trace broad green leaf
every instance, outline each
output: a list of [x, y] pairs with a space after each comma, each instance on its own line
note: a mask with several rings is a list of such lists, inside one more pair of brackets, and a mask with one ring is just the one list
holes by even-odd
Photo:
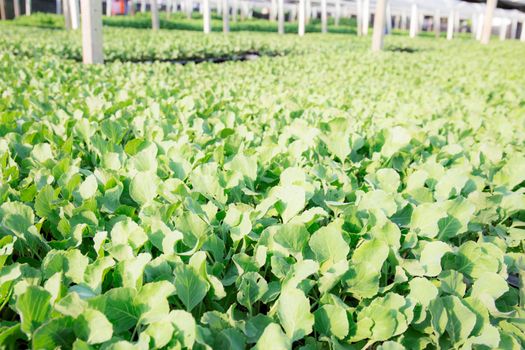
[[157, 195], [157, 185], [158, 180], [155, 175], [148, 172], [140, 172], [135, 175], [131, 181], [129, 191], [131, 197], [134, 201], [140, 205], [150, 204], [154, 199]]
[[89, 305], [93, 308], [103, 313], [112, 324], [114, 334], [119, 334], [128, 330], [136, 325], [140, 317], [139, 309], [134, 304], [134, 300], [137, 292], [131, 288], [113, 288], [101, 296], [88, 300]]
[[389, 339], [406, 331], [411, 319], [407, 319], [411, 311], [410, 305], [404, 298], [397, 294], [393, 293], [389, 293], [384, 297], [375, 298], [370, 304], [358, 313], [357, 322], [357, 333], [361, 333], [375, 341], [381, 341]]
[[175, 277], [174, 286], [175, 284], [176, 294], [183, 303], [187, 310], [190, 311], [205, 297], [209, 289], [209, 284], [193, 267], [183, 264], [178, 264], [174, 271]]
[[174, 336], [179, 339], [182, 345], [188, 348], [192, 348], [196, 338], [197, 328], [196, 323], [191, 313], [181, 310], [173, 310], [170, 314], [170, 318], [172, 323], [176, 330]]
[[3, 233], [13, 234], [23, 242], [24, 242], [32, 249], [36, 250], [40, 242], [43, 240], [39, 233], [35, 230], [33, 225], [35, 220], [35, 218], [32, 208], [20, 202], [5, 202], [0, 207], [0, 223]]
[[432, 301], [429, 306], [429, 310], [432, 316], [432, 325], [436, 333], [440, 335], [447, 334], [453, 344], [459, 345], [466, 341], [470, 335], [476, 323], [476, 315], [472, 312], [462, 303], [460, 299], [455, 296], [445, 296]]
[[425, 203], [421, 204], [414, 208], [411, 219], [410, 228], [415, 231], [418, 235], [422, 237], [433, 238], [437, 236], [440, 230], [439, 225], [440, 219], [445, 218], [447, 214], [441, 206], [435, 203]]
[[264, 330], [261, 336], [258, 340], [253, 350], [264, 350], [268, 349], [283, 350], [290, 350], [292, 347], [290, 339], [286, 336], [279, 325], [275, 323], [270, 323]]
[[438, 295], [438, 290], [427, 278], [416, 277], [409, 282], [410, 292], [408, 296], [416, 300], [426, 309], [432, 300], [434, 300]]
[[80, 196], [83, 200], [85, 200], [89, 199], [95, 195], [97, 190], [97, 181], [95, 176], [93, 175], [89, 175], [82, 183], [79, 188], [79, 192]]
[[314, 324], [314, 316], [310, 312], [310, 303], [308, 299], [300, 289], [289, 289], [283, 290], [277, 302], [278, 304], [277, 312], [279, 320], [287, 335], [292, 341], [292, 342], [303, 338], [312, 332], [312, 328]]
[[283, 209], [279, 210], [284, 223], [290, 222], [289, 221], [303, 210], [306, 203], [306, 194], [304, 188], [300, 186], [294, 185], [286, 185], [274, 188], [274, 195], [282, 204], [282, 208]]
[[143, 285], [135, 298], [134, 303], [140, 311], [141, 317], [141, 323], [146, 324], [162, 320], [169, 314], [170, 310], [168, 299], [175, 292], [175, 288], [171, 282], [165, 281], [158, 281], [156, 282], [151, 282]]
[[459, 297], [463, 297], [465, 293], [466, 289], [466, 285], [464, 282], [464, 276], [460, 273], [454, 270], [445, 270], [440, 273], [438, 277], [441, 282], [440, 287], [441, 291], [448, 294], [455, 295]]
[[79, 338], [84, 340], [89, 344], [99, 344], [108, 341], [113, 336], [113, 325], [108, 320], [104, 314], [96, 310], [87, 308], [77, 318], [74, 325], [75, 333]]
[[308, 242], [310, 236], [304, 225], [298, 224], [289, 224], [280, 225], [277, 229], [277, 231], [274, 236], [274, 240], [279, 244], [285, 248], [293, 255], [297, 254], [301, 254], [304, 248]]
[[76, 338], [74, 330], [74, 318], [67, 316], [63, 317], [50, 319], [39, 327], [33, 334], [31, 344], [33, 349], [54, 349], [59, 348], [66, 349], [71, 347]]
[[268, 290], [268, 285], [265, 279], [259, 274], [255, 272], [248, 272], [240, 277], [240, 281], [238, 284], [237, 300], [241, 305], [245, 306], [248, 310], [252, 310], [252, 306], [259, 300], [263, 297], [263, 296]]
[[315, 255], [317, 261], [326, 269], [342, 260], [346, 259], [350, 249], [347, 243], [342, 236], [342, 231], [341, 222], [335, 221], [326, 226], [321, 228], [312, 235], [309, 241], [309, 245]]
[[457, 270], [473, 278], [478, 278], [485, 272], [491, 272], [498, 273], [503, 264], [503, 254], [499, 248], [490, 243], [478, 243], [471, 241], [467, 241], [459, 247], [456, 258], [456, 262]]
[[116, 222], [111, 231], [110, 235], [112, 244], [116, 245], [123, 244], [129, 244], [133, 249], [137, 249], [141, 247], [146, 242], [148, 238], [146, 234], [142, 228], [128, 217], [125, 217], [120, 220]]
[[28, 286], [25, 292], [17, 297], [15, 307], [21, 318], [21, 329], [30, 339], [33, 332], [50, 317], [52, 309], [50, 304], [51, 294], [43, 288], [36, 286]]
[[379, 279], [381, 275], [381, 269], [388, 255], [389, 251], [388, 244], [381, 240], [374, 239], [372, 240], [367, 240], [357, 247], [352, 256], [350, 268], [343, 278], [347, 286], [347, 290], [358, 298], [370, 298], [377, 294], [379, 290]]
[[327, 336], [334, 336], [338, 338], [338, 339], [342, 339], [346, 337], [349, 331], [349, 323], [347, 313], [345, 309], [338, 305], [333, 305], [327, 304], [318, 309], [314, 314], [315, 318], [315, 327], [318, 332]]

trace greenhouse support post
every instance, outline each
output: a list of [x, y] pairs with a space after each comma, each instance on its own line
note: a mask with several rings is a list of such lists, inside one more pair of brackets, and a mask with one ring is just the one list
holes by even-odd
[[521, 23], [522, 23], [521, 27], [520, 40], [521, 42], [525, 42], [525, 18], [524, 18]]
[[277, 14], [278, 10], [277, 7], [277, 0], [271, 0], [271, 3], [269, 17], [270, 21], [275, 22], [277, 18]]
[[[478, 40], [478, 41], [482, 39], [483, 28], [484, 20], [484, 14], [482, 13], [480, 13], [477, 20], [476, 21], [476, 40]], [[490, 34], [489, 35], [490, 37]]]
[[362, 7], [363, 5], [362, 14], [362, 23], [363, 25], [362, 34], [366, 36], [368, 33], [370, 18], [370, 0], [363, 0]]
[[302, 37], [305, 33], [305, 19], [306, 11], [305, 0], [299, 0], [298, 7], [298, 35]]
[[145, 13], [146, 11], [146, 0], [141, 0], [140, 7], [142, 13]]
[[411, 6], [411, 10], [410, 27], [410, 36], [411, 38], [415, 38], [417, 34], [418, 24], [418, 13], [417, 4], [413, 3]]
[[341, 15], [341, 0], [335, 0], [335, 9], [334, 24], [335, 26], [339, 26], [339, 23]]
[[490, 40], [492, 29], [492, 24], [494, 12], [497, 5], [497, 0], [487, 0], [486, 8], [485, 13], [481, 39], [481, 43], [487, 45], [490, 41]]
[[284, 0], [278, 0], [278, 33], [280, 34], [284, 34], [285, 30], [284, 5]]
[[56, 5], [56, 14], [62, 14], [62, 0], [57, 0], [55, 1]]
[[513, 18], [511, 24], [510, 38], [512, 39], [516, 39], [517, 29], [517, 19], [515, 18]]
[[313, 10], [312, 12], [311, 0], [305, 0], [305, 25], [309, 23], [312, 15]]
[[479, 18], [478, 14], [472, 14], [471, 23], [471, 32], [474, 39], [477, 39], [477, 35], [478, 23]]
[[31, 14], [31, 0], [25, 0], [25, 14], [28, 16], [32, 15]]
[[359, 36], [363, 35], [363, 0], [356, 0], [356, 7], [357, 31], [357, 35]]
[[219, 0], [222, 1], [222, 6], [223, 12], [222, 10], [223, 24], [223, 31], [224, 33], [228, 33], [230, 31], [229, 18], [229, 5], [228, 0]]
[[386, 33], [391, 34], [392, 32], [392, 20], [390, 3], [387, 1], [386, 5], [385, 14], [386, 32]]
[[454, 27], [455, 21], [454, 16], [454, 12], [452, 9], [449, 13], [449, 15], [447, 21], [447, 40], [452, 40], [454, 35]]
[[326, 33], [328, 32], [327, 15], [327, 0], [321, 0], [321, 13], [322, 33]]
[[252, 14], [252, 11], [250, 3], [248, 1], [244, 1], [242, 2], [241, 3], [241, 19], [247, 19], [251, 18]]
[[155, 31], [160, 29], [159, 14], [159, 12], [157, 0], [150, 0], [151, 13], [152, 23], [152, 29], [155, 30]]
[[386, 0], [378, 0], [376, 4], [374, 19], [373, 35], [372, 42], [372, 51], [375, 52], [381, 51], [383, 49], [385, 30], [385, 21], [386, 9], [387, 3], [386, 5]]
[[185, 5], [186, 15], [188, 19], [191, 19], [193, 10], [193, 4], [192, 0], [185, 0]]
[[20, 0], [13, 0], [13, 4], [14, 16], [15, 18], [20, 16]]
[[499, 37], [500, 41], [504, 41], [506, 39], [507, 33], [508, 24], [506, 21], [502, 21], [500, 25], [499, 32]]
[[210, 33], [211, 30], [210, 25], [210, 11], [209, 0], [203, 0], [202, 2], [203, 16], [203, 32], [206, 34]]
[[438, 10], [436, 10], [434, 14], [433, 21], [433, 27], [436, 39], [437, 38], [439, 38], [441, 33], [441, 22], [440, 11]]
[[6, 15], [5, 0], [0, 0], [0, 19], [2, 20], [6, 20]]
[[71, 20], [71, 13], [69, 4], [69, 0], [64, 0], [63, 3], [63, 10], [65, 25], [66, 30], [70, 30], [72, 29]]
[[106, 0], [106, 16], [110, 17], [112, 14], [112, 0]]
[[86, 64], [103, 64], [102, 19], [102, 0], [81, 0], [82, 26], [82, 41], [83, 63]]
[[79, 11], [79, 7], [78, 0], [70, 0], [69, 3], [69, 11], [71, 19], [71, 28], [76, 31], [79, 27], [80, 22], [79, 17], [80, 16]]

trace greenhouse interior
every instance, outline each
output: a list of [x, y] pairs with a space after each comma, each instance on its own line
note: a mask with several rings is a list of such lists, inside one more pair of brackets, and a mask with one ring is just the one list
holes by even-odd
[[516, 350], [525, 349], [525, 0], [0, 0], [0, 349], [146, 350], [151, 349], [250, 350]]

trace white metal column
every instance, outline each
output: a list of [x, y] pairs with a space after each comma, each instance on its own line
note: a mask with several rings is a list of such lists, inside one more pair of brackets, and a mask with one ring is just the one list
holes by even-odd
[[[477, 23], [476, 36], [476, 40], [478, 40], [478, 41], [482, 39], [483, 28], [484, 22], [484, 14], [482, 13], [480, 13], [476, 22]], [[489, 35], [490, 37], [490, 34]]]
[[155, 31], [160, 29], [159, 12], [157, 0], [150, 0], [151, 13], [152, 19], [152, 29], [155, 30]]
[[370, 17], [370, 0], [363, 0], [363, 5], [362, 3], [363, 9], [362, 21], [363, 25], [362, 34], [366, 36], [368, 33]]
[[203, 11], [203, 32], [206, 34], [210, 33], [211, 29], [210, 24], [210, 13], [209, 0], [204, 0], [202, 1]]
[[417, 4], [413, 3], [411, 7], [410, 29], [410, 37], [414, 39], [417, 35], [418, 25], [418, 11]]
[[440, 11], [438, 10], [436, 10], [434, 14], [433, 21], [433, 25], [436, 38], [439, 38], [441, 33], [440, 34], [441, 28], [441, 22]]
[[454, 29], [454, 25], [455, 21], [454, 16], [454, 12], [452, 9], [449, 13], [449, 15], [447, 21], [447, 40], [451, 40], [453, 39]]
[[391, 34], [392, 32], [392, 22], [391, 7], [389, 2], [388, 1], [386, 2], [385, 17], [386, 29], [386, 33]]
[[372, 43], [372, 51], [377, 52], [383, 49], [384, 42], [385, 26], [386, 5], [386, 0], [377, 0], [376, 7], [374, 17], [374, 23]]
[[507, 30], [508, 26], [506, 22], [502, 20], [501, 25], [500, 23], [499, 37], [500, 41], [504, 41], [506, 38]]
[[481, 41], [482, 44], [489, 44], [492, 28], [492, 22], [495, 9], [497, 4], [497, 0], [487, 0], [486, 9], [482, 34]]
[[103, 64], [102, 19], [102, 0], [81, 0], [82, 24], [82, 40], [83, 62], [85, 64]]
[[335, 0], [335, 9], [334, 24], [335, 26], [339, 26], [339, 23], [341, 15], [341, 0]]
[[0, 20], [7, 20], [6, 15], [5, 0], [0, 0]]
[[73, 30], [74, 30], [78, 29], [80, 24], [79, 15], [79, 7], [78, 0], [70, 0], [69, 3], [69, 7], [71, 19], [71, 26]]
[[515, 18], [513, 18], [511, 23], [511, 27], [510, 34], [512, 40], [516, 39], [517, 31], [517, 24], [518, 26], [517, 19]]
[[278, 0], [278, 33], [280, 34], [284, 34], [285, 32], [285, 26], [284, 4], [284, 0]]
[[15, 18], [20, 16], [20, 0], [13, 0], [13, 6], [14, 14]]
[[269, 19], [272, 21], [276, 21], [277, 17], [278, 17], [277, 13], [278, 11], [277, 4], [277, 0], [271, 0], [271, 4], [270, 8]]
[[298, 35], [302, 37], [305, 33], [305, 23], [306, 11], [305, 0], [299, 0], [298, 9]]
[[357, 31], [357, 35], [359, 36], [363, 35], [363, 0], [356, 0], [356, 9]]
[[223, 31], [224, 33], [228, 33], [230, 31], [229, 20], [229, 5], [228, 0], [222, 0], [222, 6], [223, 12], [222, 10], [223, 24]]
[[321, 28], [322, 33], [326, 33], [328, 32], [327, 13], [327, 0], [321, 0], [321, 24], [322, 30]]

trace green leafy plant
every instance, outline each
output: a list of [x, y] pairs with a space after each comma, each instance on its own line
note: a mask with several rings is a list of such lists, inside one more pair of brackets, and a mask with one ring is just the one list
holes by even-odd
[[[193, 33], [110, 28], [105, 31], [107, 57], [117, 60], [100, 66], [85, 66], [71, 59], [80, 55], [79, 34], [1, 24], [0, 53], [0, 348], [69, 349], [517, 349], [525, 348], [525, 252], [525, 106], [524, 45], [500, 41], [483, 48], [474, 42], [387, 37], [387, 51], [378, 56], [369, 52], [367, 39], [347, 36], [309, 34], [302, 38], [270, 34], [232, 33], [229, 37]], [[248, 62], [188, 64], [120, 62], [138, 58], [209, 57], [219, 54], [231, 54], [256, 48], [287, 54]]]

